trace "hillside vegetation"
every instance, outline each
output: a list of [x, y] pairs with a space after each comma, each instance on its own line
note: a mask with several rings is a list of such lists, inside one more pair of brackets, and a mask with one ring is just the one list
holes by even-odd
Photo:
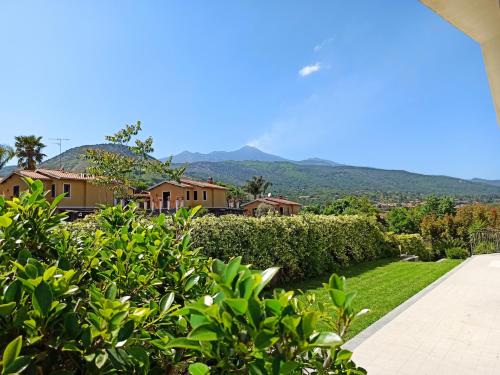
[[[444, 176], [434, 176], [418, 174], [400, 170], [390, 170], [340, 165], [328, 165], [327, 161], [314, 159], [309, 163], [282, 161], [246, 161], [196, 162], [189, 164], [186, 174], [191, 177], [201, 179], [213, 178], [218, 181], [240, 185], [253, 176], [262, 176], [273, 184], [271, 190], [272, 194], [282, 194], [305, 203], [324, 202], [346, 194], [366, 194], [377, 199], [381, 196], [388, 197], [392, 200], [400, 195], [406, 197], [422, 197], [430, 194], [447, 195], [461, 198], [490, 200], [500, 198], [500, 187], [480, 181], [472, 181]], [[108, 144], [77, 146], [61, 154], [42, 163], [42, 167], [58, 169], [61, 161], [64, 169], [81, 172], [85, 171], [86, 163], [80, 156], [89, 148], [102, 148], [122, 154], [131, 154], [127, 146]], [[149, 175], [145, 178], [148, 185], [158, 182], [161, 178]], [[5, 175], [12, 171], [13, 167], [5, 167], [0, 175]]]

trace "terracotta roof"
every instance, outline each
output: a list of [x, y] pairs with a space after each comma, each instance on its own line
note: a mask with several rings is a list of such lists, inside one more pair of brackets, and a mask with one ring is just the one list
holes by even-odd
[[16, 174], [22, 177], [28, 177], [32, 179], [45, 180], [50, 180], [50, 178], [40, 173], [37, 172], [39, 171], [25, 170], [18, 170], [13, 172]]
[[83, 180], [88, 180], [94, 178], [83, 173], [59, 170], [41, 169], [37, 169], [37, 172], [48, 177], [53, 178], [60, 179]]
[[188, 188], [200, 187], [203, 188], [210, 188], [224, 190], [228, 190], [228, 189], [222, 186], [216, 185], [211, 183], [193, 180], [189, 179], [181, 178], [179, 182], [173, 180], [163, 181], [152, 186], [147, 189], [149, 191], [165, 183], [181, 187]]
[[262, 198], [258, 198], [248, 203], [243, 204], [242, 206], [245, 206], [255, 202], [259, 202], [270, 205], [275, 206], [282, 204], [287, 205], [292, 205], [301, 206], [301, 204], [285, 199], [281, 198], [269, 197], [266, 197]]
[[181, 182], [187, 184], [194, 186], [200, 187], [217, 189], [224, 190], [228, 190], [228, 188], [222, 186], [207, 182], [202, 181], [198, 181], [184, 178], [181, 178]]

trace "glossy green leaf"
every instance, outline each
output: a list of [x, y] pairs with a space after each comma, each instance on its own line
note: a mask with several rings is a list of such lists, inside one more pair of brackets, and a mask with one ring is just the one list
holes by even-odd
[[9, 216], [8, 214], [5, 214], [0, 216], [0, 227], [1, 227], [5, 228], [10, 226], [12, 224], [12, 220]]
[[267, 269], [261, 273], [262, 278], [258, 285], [256, 286], [255, 290], [255, 294], [257, 294], [258, 295], [271, 280], [278, 272], [279, 271], [279, 267], [272, 267]]
[[1, 304], [0, 305], [0, 316], [4, 316], [3, 317], [7, 316], [13, 312], [16, 306], [16, 303], [14, 302], [9, 302], [11, 303]]
[[234, 299], [227, 298], [224, 301], [231, 309], [236, 315], [241, 315], [245, 314], [248, 308], [248, 301], [242, 298]]
[[192, 363], [188, 368], [189, 374], [192, 375], [206, 375], [210, 373], [210, 369], [206, 364], [200, 363]]
[[175, 338], [169, 341], [166, 346], [168, 348], [175, 348], [186, 349], [199, 350], [199, 352], [202, 348], [200, 344], [196, 341], [181, 337], [182, 338]]
[[105, 295], [106, 298], [109, 299], [115, 299], [117, 295], [118, 289], [117, 291], [117, 286], [115, 282], [114, 282], [110, 284], [106, 290]]
[[340, 345], [343, 342], [339, 335], [333, 332], [321, 332], [314, 341], [313, 345], [320, 347], [332, 347]]
[[13, 364], [14, 360], [18, 357], [21, 351], [22, 345], [22, 336], [19, 336], [13, 340], [8, 344], [4, 350], [2, 359], [3, 365], [4, 368], [8, 368], [9, 366]]
[[106, 351], [103, 351], [96, 356], [95, 360], [95, 364], [98, 369], [101, 369], [106, 363], [108, 359], [108, 355]]
[[2, 374], [16, 374], [16, 375], [21, 373], [30, 365], [32, 358], [28, 356], [18, 356], [14, 361], [4, 368]]
[[32, 296], [34, 309], [35, 308], [42, 316], [46, 316], [50, 310], [52, 303], [53, 299], [52, 292], [49, 285], [46, 282], [42, 281], [35, 289]]
[[4, 295], [4, 301], [8, 303], [9, 302], [17, 302], [20, 300], [22, 291], [22, 285], [21, 281], [17, 280], [14, 280], [6, 289]]
[[218, 340], [218, 336], [217, 334], [213, 329], [206, 325], [201, 325], [203, 326], [199, 326], [191, 331], [187, 337], [191, 340], [200, 341], [214, 341]]
[[167, 311], [171, 306], [174, 301], [175, 296], [174, 292], [170, 292], [161, 298], [160, 303], [160, 314], [163, 314], [167, 312]]

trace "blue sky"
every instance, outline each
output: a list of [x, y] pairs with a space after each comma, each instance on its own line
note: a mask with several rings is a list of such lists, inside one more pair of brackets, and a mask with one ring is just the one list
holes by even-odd
[[156, 156], [162, 157], [188, 149], [192, 151], [233, 150], [247, 143], [294, 160], [314, 156], [348, 164], [463, 177], [500, 178], [500, 129], [497, 124], [479, 46], [415, 0], [395, 1], [202, 1], [59, 1], [41, 2], [12, 0], [0, 2], [0, 113], [2, 121], [0, 143], [12, 144], [15, 134], [36, 134], [45, 137], [49, 157], [55, 155], [59, 148], [48, 140], [53, 137], [70, 138], [65, 147], [97, 143], [126, 123], [142, 120], [145, 134], [155, 138]]

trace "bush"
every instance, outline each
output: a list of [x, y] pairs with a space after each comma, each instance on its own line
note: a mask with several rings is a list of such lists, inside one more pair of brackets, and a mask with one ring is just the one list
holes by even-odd
[[227, 260], [235, 256], [242, 256], [244, 263], [252, 264], [258, 269], [264, 269], [275, 265], [281, 268], [279, 278], [281, 282], [313, 277], [356, 263], [377, 258], [395, 255], [395, 250], [384, 234], [377, 225], [374, 219], [363, 216], [345, 216], [341, 217], [312, 215], [284, 216], [266, 216], [259, 218], [228, 215], [220, 217], [204, 217], [193, 221], [192, 239], [195, 246], [203, 246], [206, 256]]
[[401, 254], [409, 254], [418, 256], [420, 260], [425, 261], [429, 261], [433, 259], [431, 249], [426, 246], [421, 235], [417, 234], [392, 234], [393, 238], [401, 252]]
[[191, 228], [196, 211], [181, 209], [168, 222], [163, 214], [153, 219], [146, 219], [133, 208], [109, 207], [94, 215], [95, 222], [73, 226], [64, 224], [65, 214], [56, 214], [56, 205], [45, 201], [42, 182], [26, 180], [31, 189], [8, 203], [0, 198], [0, 368], [2, 374], [171, 374], [243, 373], [260, 374], [295, 373], [366, 374], [351, 361], [352, 353], [340, 347], [352, 321], [367, 311], [355, 311], [351, 305], [355, 294], [347, 290], [345, 279], [334, 274], [324, 287], [330, 296], [334, 314], [327, 309], [314, 307], [314, 295], [304, 301], [296, 298], [293, 291], [272, 290], [264, 290], [278, 270], [275, 266], [258, 272], [241, 263], [241, 258], [233, 258], [228, 263], [204, 257], [191, 243]]
[[452, 259], [465, 259], [469, 257], [469, 252], [467, 249], [459, 247], [454, 247], [446, 249], [446, 257]]
[[488, 254], [497, 252], [497, 248], [493, 242], [480, 242], [474, 249], [474, 254]]

